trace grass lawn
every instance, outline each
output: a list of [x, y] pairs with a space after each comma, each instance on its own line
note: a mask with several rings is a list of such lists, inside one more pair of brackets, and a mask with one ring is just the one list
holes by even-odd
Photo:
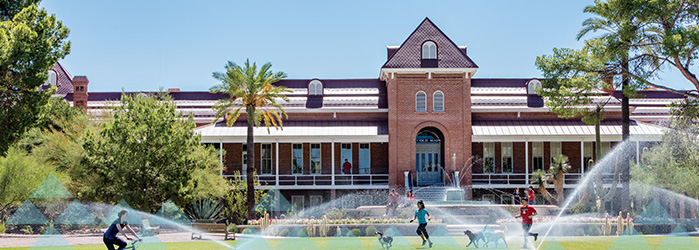
[[[630, 249], [634, 250], [651, 249], [699, 249], [699, 237], [632, 236], [626, 237], [564, 237], [547, 239], [540, 249], [564, 249], [568, 250], [587, 249]], [[242, 238], [238, 240], [221, 242], [242, 249], [262, 250], [269, 249], [283, 250], [310, 249], [329, 249], [333, 250], [352, 249], [366, 250], [371, 249], [382, 249], [375, 237], [360, 237], [354, 238], [342, 237], [340, 238], [294, 238], [276, 239]], [[204, 250], [229, 249], [228, 247], [209, 241], [148, 244], [140, 244], [137, 249], [145, 250], [156, 249], [183, 250], [187, 249]], [[464, 249], [469, 240], [464, 237], [432, 237], [434, 244], [432, 249]], [[398, 237], [393, 240], [393, 249], [428, 249], [420, 245], [421, 241], [418, 237]], [[107, 248], [103, 245], [79, 245], [72, 248], [62, 248], [58, 247], [46, 248], [30, 248], [33, 249], [50, 249], [103, 250]], [[508, 241], [510, 249], [521, 249], [522, 239]], [[4, 250], [15, 249], [31, 249], [27, 247], [22, 248], [0, 248]], [[493, 244], [484, 249], [495, 249]], [[506, 249], [502, 243], [498, 249]], [[467, 249], [476, 249], [473, 245]], [[481, 244], [481, 248], [485, 247]]]

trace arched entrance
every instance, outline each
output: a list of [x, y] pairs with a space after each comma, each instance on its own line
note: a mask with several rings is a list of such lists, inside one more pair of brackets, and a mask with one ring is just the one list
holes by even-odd
[[417, 186], [440, 185], [444, 184], [444, 170], [443, 166], [444, 158], [444, 143], [443, 145], [444, 138], [443, 134], [437, 129], [433, 127], [428, 127], [421, 130], [416, 137], [416, 155], [415, 162], [417, 178]]

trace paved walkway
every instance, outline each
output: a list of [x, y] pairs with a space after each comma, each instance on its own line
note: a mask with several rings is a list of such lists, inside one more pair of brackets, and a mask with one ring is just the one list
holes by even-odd
[[[0, 247], [31, 247], [41, 235], [8, 234], [0, 234]], [[91, 234], [89, 235], [62, 235], [70, 245], [90, 245], [103, 244], [101, 234]], [[162, 242], [175, 242], [198, 241], [198, 239], [192, 240], [190, 232], [169, 232], [167, 233], [162, 233], [155, 236]], [[223, 240], [223, 235], [208, 234], [210, 235], [204, 235], [204, 241], [208, 237], [219, 240]]]

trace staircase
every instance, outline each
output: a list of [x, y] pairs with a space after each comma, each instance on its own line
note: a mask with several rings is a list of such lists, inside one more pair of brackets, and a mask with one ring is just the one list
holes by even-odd
[[448, 187], [444, 186], [430, 186], [426, 187], [414, 187], [413, 193], [415, 197], [415, 201], [422, 200], [425, 202], [442, 202], [446, 200], [446, 191]]

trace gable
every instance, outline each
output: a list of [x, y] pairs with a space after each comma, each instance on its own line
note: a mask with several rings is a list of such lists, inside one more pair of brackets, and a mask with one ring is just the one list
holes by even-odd
[[422, 68], [422, 46], [425, 41], [433, 41], [437, 46], [437, 63], [427, 67], [434, 68], [479, 68], [465, 53], [465, 49], [461, 49], [438, 28], [429, 18], [425, 18], [423, 21], [397, 50], [393, 54], [381, 68]]

